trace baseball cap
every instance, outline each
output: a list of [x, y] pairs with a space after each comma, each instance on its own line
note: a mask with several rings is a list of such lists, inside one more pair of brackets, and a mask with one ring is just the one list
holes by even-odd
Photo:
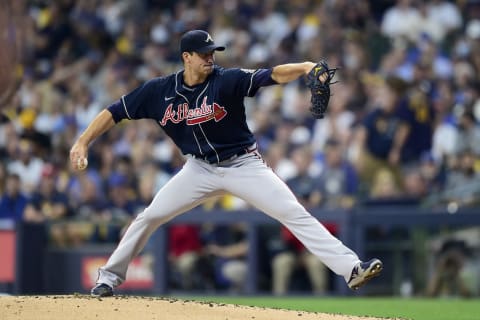
[[201, 30], [192, 30], [187, 32], [181, 37], [180, 46], [180, 52], [192, 52], [205, 53], [216, 50], [221, 51], [225, 50], [225, 46], [217, 46], [208, 32]]

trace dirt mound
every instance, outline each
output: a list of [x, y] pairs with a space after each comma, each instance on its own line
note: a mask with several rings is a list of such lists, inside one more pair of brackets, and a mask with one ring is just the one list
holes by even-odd
[[280, 320], [368, 320], [372, 320], [380, 318], [370, 318], [286, 310], [243, 306], [228, 304], [221, 304], [210, 302], [200, 302], [167, 298], [127, 296], [118, 296], [106, 298], [95, 298], [84, 295], [70, 295], [66, 296], [0, 296], [0, 318], [6, 320], [106, 320], [141, 320], [145, 319], [180, 320]]

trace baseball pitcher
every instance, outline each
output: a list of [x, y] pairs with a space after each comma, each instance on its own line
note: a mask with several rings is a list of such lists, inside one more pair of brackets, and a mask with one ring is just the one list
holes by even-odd
[[356, 289], [381, 271], [382, 263], [378, 258], [363, 263], [356, 254], [326, 230], [324, 226], [303, 207], [286, 185], [266, 164], [257, 150], [255, 138], [247, 125], [243, 97], [253, 97], [261, 87], [287, 83], [306, 75], [312, 94], [312, 114], [319, 119], [324, 116], [330, 95], [329, 84], [335, 73], [335, 69], [330, 69], [325, 61], [284, 64], [268, 69], [251, 70], [232, 68], [226, 69], [215, 65], [215, 51], [225, 51], [225, 47], [216, 45], [209, 34], [202, 30], [192, 30], [181, 37], [180, 48], [184, 69], [168, 76], [152, 79], [122, 97], [99, 114], [79, 137], [69, 152], [72, 167], [80, 171], [86, 164], [88, 147], [95, 139], [121, 121], [146, 118], [154, 120], [175, 143], [187, 159], [182, 169], [158, 192], [149, 206], [135, 218], [106, 264], [100, 268], [96, 286], [91, 291], [91, 296], [113, 296], [113, 289], [124, 281], [129, 263], [143, 248], [151, 234], [161, 225], [212, 197], [226, 193], [230, 193], [243, 199], [283, 224], [315, 255], [331, 270], [345, 279], [349, 288]]

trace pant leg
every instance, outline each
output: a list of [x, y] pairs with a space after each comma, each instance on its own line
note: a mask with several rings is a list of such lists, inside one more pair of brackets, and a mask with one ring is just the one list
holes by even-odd
[[147, 208], [136, 217], [129, 227], [116, 248], [105, 265], [99, 269], [99, 276], [96, 283], [104, 283], [114, 287], [120, 285], [125, 279], [128, 266], [131, 261], [144, 247], [148, 239], [155, 230], [161, 225], [167, 222], [176, 216], [191, 209], [207, 199], [217, 191], [215, 179], [218, 179], [215, 175], [208, 171], [208, 167], [200, 165], [199, 161], [194, 159], [188, 159], [183, 168], [157, 193], [152, 202]]
[[244, 157], [241, 166], [225, 168], [225, 178], [222, 183], [222, 187], [226, 190], [248, 202], [260, 210], [279, 221], [289, 229], [304, 245], [307, 249], [315, 255], [328, 267], [337, 274], [342, 276], [348, 281], [354, 266], [360, 261], [357, 255], [336, 238], [314, 217], [298, 202], [295, 196], [284, 182], [257, 156]]

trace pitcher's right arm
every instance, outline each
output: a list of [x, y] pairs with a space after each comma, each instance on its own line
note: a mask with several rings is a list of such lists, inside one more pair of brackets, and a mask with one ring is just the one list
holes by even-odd
[[111, 112], [105, 109], [98, 114], [85, 130], [78, 138], [76, 142], [73, 145], [70, 151], [70, 162], [72, 166], [75, 170], [79, 170], [78, 163], [78, 159], [87, 158], [88, 151], [88, 147], [91, 142], [100, 136], [111, 128], [115, 125]]

